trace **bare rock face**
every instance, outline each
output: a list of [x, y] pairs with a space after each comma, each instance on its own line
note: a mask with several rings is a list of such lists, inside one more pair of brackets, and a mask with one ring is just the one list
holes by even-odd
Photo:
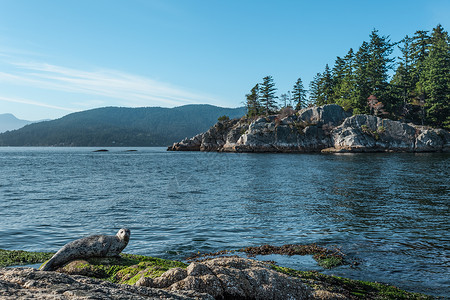
[[376, 151], [380, 150], [407, 151], [412, 151], [414, 148], [416, 133], [416, 129], [409, 125], [399, 122], [368, 115], [356, 115], [346, 119], [342, 124], [334, 129], [332, 135], [334, 149], [351, 149], [355, 151]]
[[448, 152], [450, 148], [450, 133], [442, 129], [431, 129], [426, 127], [403, 123], [387, 119], [382, 119], [378, 117], [366, 115], [356, 115], [348, 118], [340, 125], [332, 130], [332, 136], [333, 146], [336, 151], [359, 152], [391, 151], [394, 152], [434, 152], [439, 151]]
[[443, 152], [450, 152], [450, 134], [448, 131], [441, 129], [423, 129], [419, 134], [416, 139], [415, 147], [415, 151], [420, 152], [426, 152], [433, 151], [436, 149], [442, 149]]
[[318, 107], [311, 107], [303, 109], [298, 112], [298, 119], [302, 121], [310, 124], [321, 125], [327, 124], [333, 127], [337, 126], [341, 124], [343, 120], [350, 116], [351, 114], [345, 112], [341, 106], [334, 104], [331, 104]]
[[450, 152], [450, 133], [446, 130], [429, 128], [376, 117], [369, 115], [359, 115], [351, 116], [338, 105], [332, 104], [319, 107], [312, 107], [303, 109], [294, 114], [266, 116], [251, 120], [244, 118], [218, 123], [209, 130], [190, 139], [186, 139], [168, 148], [169, 150], [244, 152], [380, 152], [384, 151], [395, 152]]
[[297, 114], [285, 116], [274, 116], [260, 117], [249, 124], [246, 130], [242, 131], [239, 139], [228, 139], [220, 151], [233, 152], [317, 152], [323, 149], [331, 146], [331, 141], [330, 130], [335, 126], [339, 125], [348, 115], [339, 105], [326, 105], [321, 107], [313, 107], [301, 110]]
[[[92, 278], [76, 275], [72, 276], [51, 271], [46, 272], [40, 271], [30, 268], [0, 268], [0, 299], [65, 299], [127, 299], [131, 300], [136, 299], [171, 299], [175, 300], [192, 299], [191, 297], [159, 289], [116, 284]], [[199, 298], [208, 296], [199, 294]]]
[[[185, 292], [189, 293], [193, 291], [203, 294], [207, 294], [216, 299], [309, 299], [314, 298], [312, 290], [299, 279], [282, 274], [270, 269], [265, 263], [247, 259], [231, 257], [212, 259], [201, 263], [195, 262], [191, 263], [187, 269], [184, 278], [174, 283], [166, 288], [170, 291]], [[158, 278], [159, 282], [172, 282], [165, 280], [165, 277], [173, 277], [168, 271]], [[146, 286], [145, 280], [140, 280], [137, 284]], [[152, 281], [151, 286], [155, 286], [155, 280]]]
[[180, 142], [174, 144], [166, 150], [173, 151], [217, 151], [226, 143], [227, 136], [233, 127], [238, 123], [238, 119], [233, 120], [225, 121], [217, 123], [207, 131], [203, 133], [197, 135], [191, 138], [187, 138]]

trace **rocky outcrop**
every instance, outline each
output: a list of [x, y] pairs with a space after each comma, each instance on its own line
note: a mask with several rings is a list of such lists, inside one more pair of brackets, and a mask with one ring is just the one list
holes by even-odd
[[[0, 298], [13, 300], [22, 299], [124, 299], [171, 299], [175, 300], [188, 299], [193, 299], [190, 297], [181, 295], [174, 292], [151, 288], [126, 285], [115, 284], [105, 281], [77, 275], [68, 275], [50, 271], [46, 272], [37, 270], [30, 268], [0, 268]], [[205, 297], [208, 295], [200, 295]]]
[[196, 262], [191, 263], [186, 270], [180, 269], [173, 269], [166, 272], [160, 277], [156, 279], [142, 277], [135, 285], [159, 288], [164, 288], [170, 291], [194, 291], [210, 295], [217, 299], [314, 299], [313, 294], [313, 290], [310, 288], [298, 278], [288, 276], [270, 269], [266, 263], [260, 262], [254, 260], [232, 257], [225, 258], [217, 258], [200, 263]]
[[434, 129], [429, 127], [413, 125], [369, 115], [357, 115], [351, 116], [339, 106], [334, 104], [317, 107], [312, 107], [301, 110], [294, 114], [268, 116], [255, 119], [242, 118], [218, 123], [209, 130], [190, 139], [186, 139], [168, 148], [168, 150], [243, 152], [380, 152], [386, 151], [393, 152], [450, 152], [450, 133], [443, 129]]
[[193, 262], [186, 269], [178, 268], [172, 268], [156, 278], [142, 277], [134, 285], [122, 284], [115, 284], [110, 282], [78, 275], [71, 275], [50, 271], [45, 272], [29, 268], [0, 268], [0, 299], [7, 299], [134, 299], [200, 299], [204, 300], [225, 299], [348, 299], [344, 294], [309, 287], [302, 279], [285, 275], [270, 268], [270, 264], [253, 260], [235, 257], [223, 257], [201, 262]]
[[[199, 299], [203, 300], [224, 299], [351, 299], [383, 299], [387, 297], [394, 299], [431, 299], [425, 295], [403, 291], [395, 287], [383, 284], [349, 279], [326, 275], [317, 272], [301, 271], [278, 266], [271, 263], [236, 257], [220, 257], [192, 263], [188, 266], [180, 262], [140, 256], [141, 260], [137, 265], [129, 264], [137, 262], [131, 258], [138, 256], [128, 255], [124, 258], [115, 260], [111, 258], [98, 258], [107, 265], [96, 265], [99, 261], [91, 259], [80, 264], [75, 261], [69, 262], [73, 265], [68, 269], [61, 268], [56, 271], [40, 271], [30, 268], [0, 268], [0, 299]], [[111, 283], [118, 274], [125, 270], [134, 277], [125, 284]], [[177, 266], [166, 269], [170, 265]], [[161, 267], [165, 271], [159, 273]], [[105, 277], [104, 271], [110, 277]]]

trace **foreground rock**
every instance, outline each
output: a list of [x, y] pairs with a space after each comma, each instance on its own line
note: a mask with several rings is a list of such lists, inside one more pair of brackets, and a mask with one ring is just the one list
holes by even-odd
[[387, 151], [396, 152], [450, 152], [450, 133], [446, 130], [414, 125], [367, 115], [359, 115], [351, 116], [339, 106], [334, 104], [303, 109], [294, 114], [260, 117], [255, 120], [243, 118], [218, 123], [206, 132], [189, 139], [188, 138], [168, 148], [173, 151], [213, 151], [236, 152], [379, 152]]
[[347, 299], [344, 295], [321, 290], [315, 290], [309, 287], [300, 279], [283, 274], [273, 270], [265, 263], [247, 259], [232, 257], [214, 259], [201, 263], [195, 262], [190, 264], [187, 269], [179, 268], [170, 269], [157, 278], [146, 277], [142, 276], [134, 286], [123, 284], [116, 284], [79, 275], [69, 275], [51, 271], [46, 272], [28, 268], [22, 268], [0, 269], [0, 299], [28, 299], [32, 298], [47, 299], [206, 299]]
[[180, 269], [172, 269], [164, 273], [161, 277], [154, 279], [142, 277], [135, 285], [161, 288], [165, 288], [171, 291], [194, 291], [210, 295], [217, 299], [314, 299], [314, 291], [310, 288], [298, 278], [288, 276], [270, 269], [265, 263], [247, 259], [231, 257], [225, 258], [218, 258], [206, 261], [202, 263], [195, 262], [190, 264], [186, 270]]
[[326, 299], [432, 299], [425, 295], [403, 291], [395, 287], [378, 283], [366, 282], [321, 274], [317, 272], [301, 271], [277, 266], [269, 262], [263, 262], [236, 257], [222, 257], [188, 264], [151, 257], [127, 254], [123, 254], [121, 258], [94, 258], [73, 261], [55, 271], [40, 271], [29, 268], [0, 268], [0, 299], [203, 299]]
[[76, 275], [68, 275], [50, 271], [48, 272], [40, 271], [30, 268], [0, 268], [0, 298], [3, 299], [131, 299], [190, 299], [192, 298], [171, 292], [166, 291], [159, 289], [115, 284], [97, 279]]

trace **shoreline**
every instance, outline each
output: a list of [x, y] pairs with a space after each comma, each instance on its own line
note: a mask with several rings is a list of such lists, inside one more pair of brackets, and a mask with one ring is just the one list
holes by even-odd
[[[110, 296], [115, 293], [126, 293], [120, 297], [128, 300], [125, 294], [132, 292], [130, 299], [139, 295], [138, 299], [148, 299], [145, 293], [164, 299], [218, 299], [231, 292], [223, 288], [231, 283], [235, 290], [244, 289], [247, 296], [264, 292], [257, 289], [257, 285], [263, 285], [274, 293], [279, 293], [285, 297], [287, 292], [293, 293], [295, 299], [303, 299], [306, 295], [311, 299], [433, 299], [433, 297], [423, 294], [405, 291], [393, 286], [380, 283], [356, 280], [330, 275], [325, 275], [315, 271], [302, 271], [277, 265], [275, 262], [268, 262], [234, 256], [232, 252], [226, 257], [224, 252], [211, 253], [206, 256], [194, 258], [190, 264], [140, 255], [122, 254], [120, 258], [93, 258], [73, 261], [54, 272], [41, 271], [19, 266], [5, 267], [6, 257], [9, 256], [8, 264], [34, 262], [45, 262], [53, 253], [31, 252], [16, 250], [0, 250], [0, 283], [12, 286], [0, 292], [0, 296], [13, 298], [23, 293], [54, 293], [57, 285], [62, 295], [68, 291], [93, 296], [100, 292], [102, 296]], [[277, 247], [265, 245], [260, 247], [252, 247], [246, 248], [249, 254], [274, 253], [288, 254], [295, 247]], [[68, 286], [65, 292], [60, 287], [68, 280], [74, 280], [75, 289]], [[252, 279], [243, 287], [240, 282], [244, 277]], [[109, 289], [105, 288], [103, 283], [108, 282]], [[78, 283], [87, 284], [89, 280], [89, 286], [82, 286]], [[257, 284], [258, 279], [264, 281]], [[270, 279], [267, 283], [263, 278]]]
[[257, 153], [361, 153], [382, 152], [408, 152], [412, 153], [429, 152], [450, 152], [450, 133], [446, 130], [385, 119], [372, 115], [350, 115], [341, 107], [335, 104], [330, 104], [318, 107], [311, 107], [286, 114], [271, 115], [220, 121], [208, 130], [191, 138], [187, 138], [168, 147], [166, 151], [194, 151], [217, 152]]

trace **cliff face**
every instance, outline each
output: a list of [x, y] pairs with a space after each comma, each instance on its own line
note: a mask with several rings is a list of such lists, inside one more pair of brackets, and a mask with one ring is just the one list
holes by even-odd
[[167, 150], [178, 151], [213, 151], [236, 152], [381, 152], [385, 151], [402, 152], [450, 152], [450, 133], [446, 130], [414, 125], [367, 115], [359, 115], [351, 116], [338, 105], [324, 105], [326, 106], [306, 108], [294, 114], [284, 116], [280, 115], [276, 116], [260, 117], [255, 120], [243, 118], [217, 123], [206, 132], [174, 144]]

